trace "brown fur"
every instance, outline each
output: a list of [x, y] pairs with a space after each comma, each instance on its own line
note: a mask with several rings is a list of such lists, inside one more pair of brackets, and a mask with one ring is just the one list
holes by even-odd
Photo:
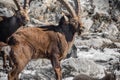
[[13, 68], [8, 74], [8, 79], [11, 80], [17, 80], [18, 78], [19, 73], [20, 73], [31, 59], [46, 58], [50, 60], [55, 71], [56, 77], [57, 80], [62, 80], [62, 76], [60, 64], [60, 60], [64, 58], [66, 56], [69, 49], [72, 45], [74, 40], [75, 34], [78, 30], [79, 28], [79, 24], [74, 21], [70, 16], [66, 16], [70, 19], [66, 23], [64, 17], [61, 18], [60, 22], [63, 21], [65, 22], [63, 23], [62, 23], [57, 26], [52, 25], [48, 26], [40, 27], [39, 28], [35, 27], [21, 28], [16, 31], [11, 37], [9, 37], [7, 44], [11, 47], [11, 51], [9, 52], [9, 56], [11, 59], [10, 63], [11, 62], [15, 63], [14, 64]]
[[[73, 43], [75, 36], [76, 32], [81, 32], [80, 27], [81, 27], [78, 15], [76, 14], [74, 10], [66, 0], [60, 1], [62, 0], [58, 0], [62, 3], [66, 3], [64, 4], [71, 14], [72, 15], [65, 15], [61, 18], [58, 26], [51, 25], [38, 28], [32, 28], [30, 27], [26, 28], [22, 28], [18, 29], [11, 37], [10, 36], [7, 42], [8, 46], [10, 46], [9, 57], [11, 61], [9, 62], [13, 62], [13, 66], [12, 70], [8, 73], [8, 79], [11, 80], [18, 80], [18, 76], [19, 74], [24, 68], [30, 60], [35, 59], [42, 58], [46, 58], [50, 60], [54, 69], [56, 77], [57, 80], [62, 80], [62, 76], [60, 64], [60, 60], [64, 58], [67, 54], [68, 51], [71, 47]], [[16, 0], [14, 0], [15, 2], [16, 4]]]

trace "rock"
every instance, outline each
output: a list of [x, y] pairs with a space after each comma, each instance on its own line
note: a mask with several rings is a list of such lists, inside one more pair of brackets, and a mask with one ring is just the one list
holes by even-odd
[[67, 59], [63, 61], [62, 62], [62, 70], [64, 79], [66, 77], [68, 77], [78, 75], [79, 73], [83, 73], [93, 76], [98, 76], [96, 77], [100, 76], [99, 77], [103, 75], [103, 67], [95, 63], [91, 60], [89, 60], [85, 58], [75, 58], [77, 59], [73, 58], [69, 58], [71, 59]]
[[12, 0], [8, 2], [9, 1], [1, 0], [0, 3], [0, 16], [3, 16], [10, 17], [14, 14], [12, 10], [12, 8], [16, 8]]
[[95, 80], [95, 79], [87, 75], [83, 74], [80, 74], [76, 76], [72, 79], [75, 80]]
[[39, 60], [32, 61], [28, 64], [24, 70], [24, 72], [23, 70], [21, 74], [20, 75], [20, 79], [25, 80], [30, 80], [28, 79], [37, 80], [35, 79], [39, 80], [37, 79], [50, 80], [52, 79], [53, 80], [55, 79], [55, 76], [53, 68], [50, 61], [46, 59], [37, 59]]
[[[68, 54], [67, 59], [61, 61], [62, 66], [63, 78], [66, 80], [72, 80], [73, 77], [77, 75], [82, 73], [88, 75], [95, 77], [101, 77], [105, 74], [103, 74], [103, 70], [104, 68], [108, 69], [110, 68], [116, 70], [117, 75], [119, 76], [119, 64], [116, 64], [116, 62], [119, 62], [120, 54], [120, 16], [120, 7], [119, 9], [120, 0], [81, 0], [82, 13], [81, 14], [83, 26], [85, 27], [85, 29], [81, 36], [77, 36], [74, 44], [76, 45], [72, 47], [72, 48], [70, 53]], [[63, 7], [59, 2], [55, 2], [58, 0], [31, 0], [30, 7], [30, 12], [29, 14], [31, 18], [31, 22], [28, 24], [32, 26], [36, 26], [45, 25], [51, 23], [57, 25], [62, 15], [61, 12], [64, 11], [68, 13], [65, 7]], [[55, 80], [54, 70], [53, 69], [50, 61], [48, 60], [40, 60], [42, 59], [35, 61], [31, 61], [22, 72], [20, 75], [20, 79], [25, 80], [40, 80], [38, 79], [47, 80]], [[10, 9], [10, 7], [14, 7], [12, 0], [0, 0], [0, 16], [5, 16], [9, 17], [13, 15], [13, 13]], [[0, 80], [6, 80], [7, 78], [6, 72], [5, 74], [4, 71], [0, 71]], [[70, 3], [75, 6], [73, 3], [74, 0], [69, 0]], [[0, 69], [2, 70], [2, 66], [2, 62], [0, 62]], [[21, 4], [24, 0], [20, 0]], [[70, 58], [70, 57], [74, 57], [75, 58]]]
[[72, 48], [71, 48], [66, 57], [68, 58], [72, 57], [73, 58], [77, 58], [77, 49], [75, 45], [73, 44]]
[[75, 45], [78, 46], [86, 46], [90, 48], [92, 47], [97, 49], [102, 47], [102, 46], [106, 44], [110, 44], [113, 42], [109, 39], [105, 38], [101, 38], [101, 35], [103, 34], [98, 35], [100, 34], [89, 34], [85, 36], [80, 37], [82, 38], [80, 39], [76, 39], [75, 41]]
[[[92, 61], [87, 59], [81, 58], [68, 58], [70, 59], [66, 59], [61, 62], [62, 66], [63, 79], [64, 78], [65, 78], [69, 77], [74, 76], [80, 73], [85, 73], [90, 75], [99, 77], [103, 75], [104, 75], [103, 72], [103, 67], [97, 64], [96, 64]], [[51, 64], [48, 60], [45, 60], [45, 62], [46, 63], [41, 63], [42, 60], [37, 60], [37, 62], [30, 62], [29, 66], [28, 64], [27, 66], [21, 74], [20, 77], [22, 80], [30, 79], [34, 80], [39, 79], [48, 80], [52, 79], [53, 80], [55, 79], [55, 76], [53, 68]], [[47, 61], [48, 64], [46, 64]], [[88, 65], [89, 63], [89, 67]]]

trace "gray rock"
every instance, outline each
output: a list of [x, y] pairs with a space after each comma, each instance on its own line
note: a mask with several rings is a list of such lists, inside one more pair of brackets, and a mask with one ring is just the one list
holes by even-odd
[[72, 57], [73, 58], [77, 58], [77, 47], [73, 44], [72, 48], [71, 48], [66, 57], [68, 58]]

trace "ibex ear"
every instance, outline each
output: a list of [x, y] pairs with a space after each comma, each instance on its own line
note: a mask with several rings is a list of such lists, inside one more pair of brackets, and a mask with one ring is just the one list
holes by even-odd
[[63, 12], [62, 11], [62, 16], [59, 22], [59, 25], [63, 25], [67, 23], [69, 20], [69, 16], [68, 15], [66, 16], [67, 15]]
[[65, 16], [63, 16], [65, 21], [68, 22], [69, 21], [68, 17], [64, 15]]
[[69, 20], [68, 17], [67, 17], [65, 12], [62, 12], [63, 18], [63, 20], [67, 22]]
[[62, 16], [59, 22], [59, 25], [63, 25], [66, 21], [65, 19], [65, 15], [62, 14]]

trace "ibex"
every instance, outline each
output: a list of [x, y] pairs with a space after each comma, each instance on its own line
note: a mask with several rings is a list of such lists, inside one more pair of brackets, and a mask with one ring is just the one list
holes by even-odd
[[[70, 15], [64, 15], [60, 20], [58, 25], [57, 26], [53, 25], [38, 27], [34, 27], [20, 28], [13, 34], [8, 39], [7, 43], [10, 49], [9, 50], [11, 51], [8, 51], [9, 55], [10, 58], [13, 64], [12, 66], [13, 66], [12, 70], [8, 73], [8, 79], [11, 80], [18, 80], [19, 73], [21, 72], [30, 60], [35, 59], [42, 58], [46, 58], [50, 60], [54, 69], [56, 77], [56, 80], [62, 80], [62, 75], [61, 71], [60, 62], [66, 56], [69, 49], [72, 46], [76, 33], [81, 33], [81, 24], [79, 20], [80, 18], [78, 15], [80, 11], [79, 12], [79, 7], [77, 7], [78, 10], [75, 13], [75, 11], [72, 6], [71, 6], [67, 0], [57, 0], [59, 1], [65, 6], [70, 13]], [[8, 49], [4, 47], [4, 51], [6, 49]], [[79, 6], [79, 2], [78, 1], [78, 6]]]
[[83, 74], [82, 74], [75, 76], [73, 80], [116, 80], [116, 76], [115, 73], [111, 72], [109, 73], [105, 71], [105, 76], [104, 77], [100, 79], [91, 77], [87, 75]]
[[1, 16], [0, 18], [2, 18], [2, 21], [0, 21], [0, 41], [5, 42], [6, 42], [7, 38], [11, 36], [17, 29], [23, 25], [25, 25], [29, 20], [28, 12], [26, 8], [27, 3], [28, 5], [28, 0], [27, 1], [25, 0], [24, 2], [24, 6], [23, 7], [19, 6], [21, 5], [17, 3], [19, 2], [15, 0], [13, 0], [16, 5], [16, 8], [17, 6], [18, 10], [16, 10], [12, 8], [14, 12], [14, 15], [10, 17]]
[[[10, 46], [9, 46], [5, 43], [4, 42], [0, 42], [0, 55], [3, 59], [3, 68], [6, 68], [10, 66], [11, 67], [12, 67], [12, 63], [10, 62], [12, 62], [9, 56], [9, 53], [11, 49]], [[7, 65], [6, 60], [9, 60], [9, 66]]]

